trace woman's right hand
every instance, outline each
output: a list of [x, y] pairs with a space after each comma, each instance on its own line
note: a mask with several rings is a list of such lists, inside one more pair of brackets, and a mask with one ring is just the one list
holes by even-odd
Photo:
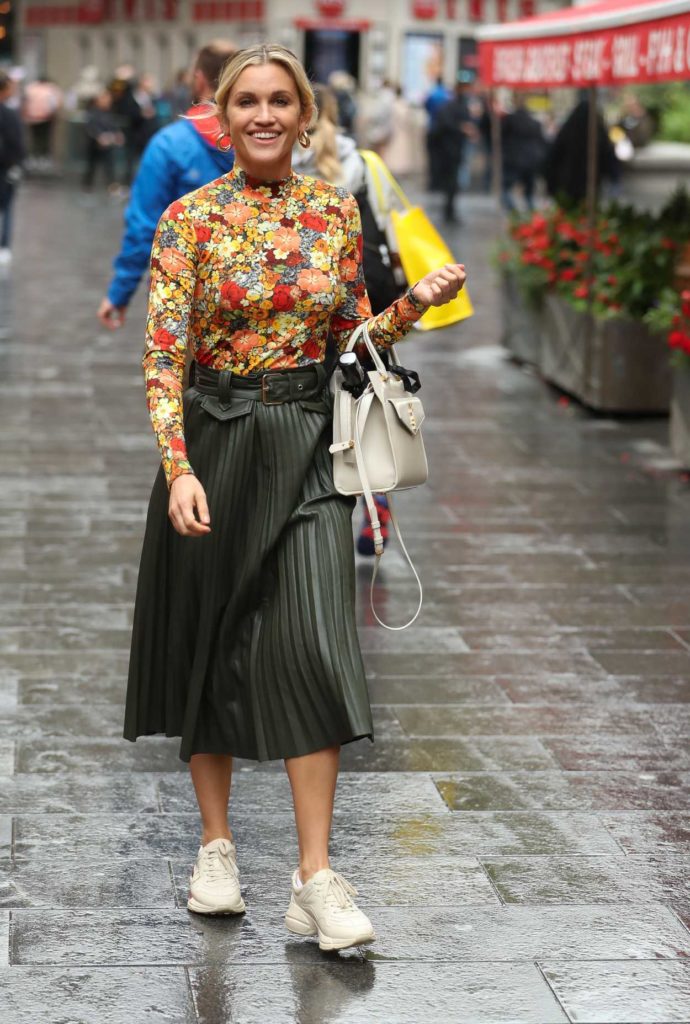
[[168, 514], [174, 528], [181, 536], [200, 536], [211, 532], [208, 506], [204, 489], [200, 482], [193, 474], [186, 473], [177, 477], [173, 482], [170, 489], [169, 506]]

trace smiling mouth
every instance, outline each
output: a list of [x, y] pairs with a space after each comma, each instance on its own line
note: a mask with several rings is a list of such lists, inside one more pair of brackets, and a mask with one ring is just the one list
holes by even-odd
[[253, 132], [249, 133], [251, 138], [261, 141], [265, 142], [272, 141], [278, 138], [280, 133], [276, 132]]

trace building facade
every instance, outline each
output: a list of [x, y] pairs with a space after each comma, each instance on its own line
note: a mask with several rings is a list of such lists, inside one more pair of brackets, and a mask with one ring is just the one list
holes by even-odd
[[325, 80], [335, 68], [347, 70], [364, 90], [372, 90], [384, 78], [400, 83], [409, 99], [418, 101], [432, 79], [439, 74], [452, 83], [459, 68], [474, 69], [474, 32], [480, 23], [525, 17], [564, 5], [550, 0], [24, 0], [14, 21], [13, 59], [25, 67], [29, 79], [43, 73], [68, 89], [87, 65], [95, 65], [106, 79], [119, 64], [132, 64], [138, 71], [151, 73], [163, 88], [182, 67], [188, 66], [197, 47], [216, 38], [231, 38], [241, 46], [270, 39], [291, 47], [305, 62], [314, 80]]

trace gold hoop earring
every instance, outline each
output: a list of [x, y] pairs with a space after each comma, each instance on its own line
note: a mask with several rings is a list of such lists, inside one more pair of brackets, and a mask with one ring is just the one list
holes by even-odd
[[311, 141], [310, 135], [306, 131], [302, 131], [298, 136], [299, 143], [304, 149], [308, 149], [310, 147]]
[[[226, 134], [227, 133], [222, 133], [216, 141], [216, 147], [222, 152], [228, 152], [232, 147], [232, 142], [231, 137]], [[222, 142], [223, 138], [227, 140], [227, 145], [223, 145]]]

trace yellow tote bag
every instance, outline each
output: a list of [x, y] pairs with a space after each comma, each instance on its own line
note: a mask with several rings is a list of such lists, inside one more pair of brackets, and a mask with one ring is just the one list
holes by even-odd
[[[404, 208], [402, 211], [391, 209], [390, 213], [392, 225], [402, 266], [408, 283], [413, 285], [428, 273], [447, 263], [457, 262], [444, 240], [421, 208], [413, 206], [378, 154], [368, 151], [361, 151], [372, 178], [381, 209], [385, 209], [386, 205], [381, 178], [385, 179], [398, 197]], [[453, 300], [440, 307], [431, 306], [415, 326], [423, 331], [451, 325], [473, 315], [474, 310], [466, 288], [463, 288]]]

